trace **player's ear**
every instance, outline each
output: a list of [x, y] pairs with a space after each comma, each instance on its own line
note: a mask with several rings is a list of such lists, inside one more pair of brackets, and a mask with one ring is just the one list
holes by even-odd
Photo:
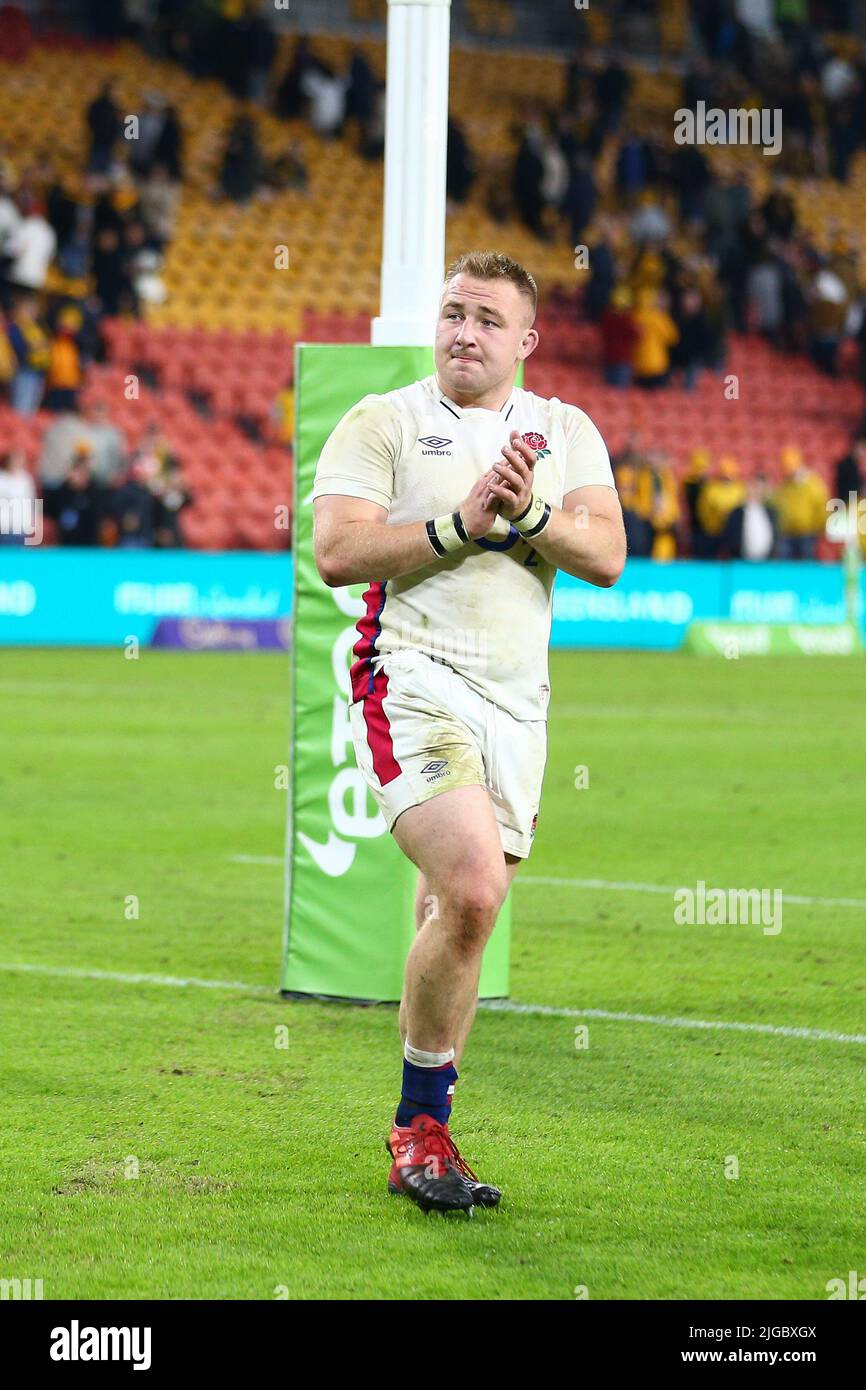
[[518, 353], [518, 360], [522, 361], [529, 357], [538, 345], [539, 339], [539, 333], [533, 328], [529, 328], [524, 335], [519, 346]]

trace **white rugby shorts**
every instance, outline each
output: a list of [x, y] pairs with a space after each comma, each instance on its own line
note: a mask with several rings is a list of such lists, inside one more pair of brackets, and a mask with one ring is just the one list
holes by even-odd
[[520, 721], [476, 691], [453, 668], [418, 651], [403, 650], [385, 657], [363, 694], [350, 705], [350, 720], [357, 762], [390, 831], [402, 812], [454, 787], [483, 785], [489, 793], [499, 828], [503, 852], [525, 859], [529, 854], [537, 822], [546, 756], [546, 720]]

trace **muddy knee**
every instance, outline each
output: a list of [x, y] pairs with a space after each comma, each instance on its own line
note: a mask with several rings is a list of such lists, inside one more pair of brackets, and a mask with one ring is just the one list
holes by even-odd
[[472, 869], [452, 879], [440, 899], [440, 913], [443, 925], [456, 946], [462, 953], [471, 954], [482, 950], [493, 929], [507, 889], [507, 882], [504, 872], [497, 869]]

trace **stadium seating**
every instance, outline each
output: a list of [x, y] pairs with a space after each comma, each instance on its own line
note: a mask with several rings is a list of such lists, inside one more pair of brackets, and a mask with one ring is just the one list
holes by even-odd
[[[172, 64], [151, 59], [133, 45], [123, 44], [112, 49], [62, 50], [41, 44], [33, 47], [26, 63], [5, 69], [0, 90], [0, 126], [19, 157], [35, 156], [49, 148], [61, 171], [73, 173], [82, 167], [85, 145], [82, 97], [89, 97], [108, 76], [116, 76], [123, 106], [133, 112], [145, 89], [157, 88], [181, 110], [185, 133], [185, 187], [176, 236], [169, 249], [164, 274], [168, 300], [148, 311], [153, 323], [298, 333], [303, 310], [373, 317], [377, 311], [381, 253], [382, 165], [363, 160], [346, 141], [322, 142], [303, 121], [282, 121], [254, 107], [264, 151], [273, 158], [293, 139], [299, 141], [310, 170], [309, 192], [286, 191], [242, 207], [211, 200], [224, 134], [239, 105], [219, 83], [196, 81]], [[490, 162], [509, 157], [515, 150], [514, 122], [523, 118], [528, 92], [555, 103], [564, 96], [565, 62], [548, 55], [500, 51], [495, 63], [479, 61], [477, 50], [454, 48], [450, 84], [451, 109], [459, 114], [471, 144]], [[491, 220], [478, 190], [448, 218], [447, 256], [472, 246], [493, 245], [532, 265], [545, 295], [558, 285], [571, 290], [581, 277], [568, 244], [543, 244], [516, 221], [504, 226]], [[827, 179], [799, 180], [793, 188], [799, 218], [822, 247], [860, 230], [866, 205], [866, 157], [857, 156], [845, 187]], [[670, 73], [635, 70], [629, 115], [638, 124], [670, 111]], [[332, 64], [346, 66], [353, 47], [361, 47], [377, 75], [384, 76], [385, 51], [381, 41], [330, 36], [316, 36], [316, 49]], [[756, 197], [769, 191], [773, 170], [758, 150], [741, 150]], [[274, 81], [289, 62], [293, 41], [284, 36]], [[600, 175], [604, 185], [612, 174], [613, 146], [602, 153]], [[289, 268], [274, 269], [275, 247], [288, 247]], [[707, 147], [707, 157], [718, 163], [730, 157], [723, 147]]]
[[[192, 547], [280, 549], [288, 545], [288, 532], [274, 527], [275, 509], [292, 505], [292, 450], [286, 447], [272, 409], [277, 394], [293, 382], [293, 341], [287, 334], [247, 331], [242, 335], [115, 320], [106, 325], [110, 362], [91, 368], [85, 400], [102, 400], [134, 449], [148, 425], [156, 422], [181, 460], [194, 502], [182, 515], [185, 537]], [[692, 394], [676, 387], [661, 393], [611, 388], [599, 382], [596, 329], [575, 319], [575, 308], [562, 305], [545, 309], [539, 318], [540, 346], [526, 365], [526, 388], [577, 404], [594, 418], [614, 455], [634, 436], [643, 448], [663, 450], [678, 476], [685, 471], [691, 451], [699, 447], [736, 456], [746, 477], [757, 471], [777, 480], [780, 448], [789, 441], [801, 447], [808, 461], [828, 480], [862, 412], [862, 390], [855, 380], [828, 381], [808, 361], [787, 360], [785, 374], [779, 376], [777, 355], [758, 338], [734, 337], [724, 379], [738, 379], [740, 399], [725, 399], [725, 380], [707, 373]], [[299, 333], [303, 341], [369, 342], [369, 320], [307, 311]], [[56, 418], [44, 411], [31, 418], [0, 410], [0, 429], [10, 448], [21, 446], [35, 463], [43, 430]], [[154, 389], [139, 382], [137, 399], [127, 400], [124, 391], [130, 374], [145, 369], [156, 382]], [[257, 430], [252, 440], [241, 425], [251, 421]]]
[[[109, 362], [91, 372], [86, 394], [101, 397], [134, 444], [150, 417], [158, 420], [181, 457], [195, 500], [183, 518], [191, 545], [280, 545], [288, 538], [273, 528], [273, 507], [290, 501], [291, 454], [274, 408], [278, 394], [292, 385], [294, 341], [368, 342], [370, 321], [378, 310], [383, 170], [356, 154], [349, 141], [321, 142], [303, 121], [284, 122], [254, 107], [265, 153], [276, 157], [292, 138], [300, 142], [311, 173], [308, 192], [288, 191], [242, 207], [212, 200], [224, 134], [239, 105], [219, 83], [196, 81], [174, 64], [155, 61], [130, 43], [111, 47], [38, 42], [13, 34], [7, 60], [25, 44], [26, 61], [4, 63], [0, 94], [0, 121], [8, 147], [22, 163], [49, 150], [60, 174], [81, 171], [86, 145], [83, 107], [106, 78], [115, 77], [123, 108], [133, 111], [145, 90], [156, 88], [180, 109], [185, 132], [185, 183], [177, 231], [165, 263], [166, 301], [148, 308], [146, 321], [108, 323]], [[827, 474], [862, 412], [862, 390], [854, 380], [827, 381], [805, 361], [779, 359], [761, 340], [733, 339], [727, 370], [739, 379], [739, 399], [726, 400], [723, 381], [705, 374], [695, 392], [616, 390], [600, 384], [595, 329], [579, 320], [580, 279], [569, 245], [542, 243], [521, 225], [492, 222], [475, 191], [465, 206], [451, 210], [447, 230], [448, 257], [470, 247], [494, 245], [532, 266], [542, 289], [541, 347], [527, 365], [527, 386], [574, 401], [591, 412], [615, 453], [634, 432], [645, 447], [664, 448], [679, 472], [695, 446], [735, 453], [746, 472], [759, 468], [774, 475], [780, 448], [788, 441], [801, 445], [811, 464]], [[480, 60], [477, 50], [454, 48], [449, 96], [473, 146], [506, 163], [515, 148], [514, 120], [524, 116], [528, 93], [555, 102], [564, 94], [565, 62], [548, 55], [499, 51], [495, 63]], [[792, 186], [799, 217], [821, 247], [860, 228], [866, 211], [866, 159], [858, 155], [848, 185], [804, 179]], [[670, 107], [670, 74], [635, 70], [628, 117], [653, 122]], [[343, 68], [357, 46], [383, 77], [383, 43], [316, 35], [315, 46], [327, 60]], [[0, 415], [9, 442], [22, 442], [33, 459], [48, 416], [23, 421], [4, 410]], [[743, 151], [756, 197], [769, 192], [771, 171], [759, 151]], [[683, 21], [683, 4], [672, 0], [661, 8], [667, 50], [676, 48]], [[130, 372], [143, 374], [139, 401], [125, 402], [122, 385]], [[601, 185], [612, 177], [614, 149], [610, 142], [601, 154]], [[478, 22], [495, 24], [496, 4], [476, 6]], [[275, 82], [290, 59], [291, 39], [283, 38]], [[289, 269], [275, 268], [275, 253], [281, 245], [289, 249]], [[730, 158], [725, 149], [706, 149], [713, 162]]]
[[[165, 303], [148, 310], [154, 324], [298, 333], [303, 310], [371, 318], [377, 313], [382, 239], [383, 165], [365, 161], [345, 142], [322, 142], [303, 121], [281, 121], [255, 107], [263, 149], [270, 158], [282, 153], [291, 139], [299, 141], [310, 171], [309, 192], [279, 192], [272, 201], [240, 207], [211, 199], [224, 135], [239, 104], [216, 82], [194, 80], [176, 65], [151, 59], [133, 45], [57, 49], [41, 43], [32, 48], [27, 63], [4, 70], [0, 91], [0, 128], [18, 158], [34, 158], [49, 149], [59, 171], [73, 176], [83, 167], [86, 145], [83, 105], [110, 76], [116, 78], [122, 108], [134, 112], [145, 90], [157, 89], [180, 110], [185, 133], [185, 184], [177, 231], [168, 252], [163, 277], [169, 294]], [[451, 83], [452, 108], [461, 114], [471, 141], [494, 157], [514, 150], [511, 122], [520, 113], [527, 87], [553, 97], [562, 86], [564, 65], [549, 57], [503, 53], [495, 65], [479, 63], [476, 51], [455, 49]], [[495, 245], [538, 266], [541, 281], [574, 284], [573, 258], [568, 246], [542, 246], [517, 223], [502, 228], [472, 201], [449, 218], [447, 252], [450, 257], [472, 245]], [[378, 74], [384, 76], [384, 44], [317, 35], [316, 48], [328, 61], [345, 66], [353, 47], [360, 46]], [[288, 246], [289, 269], [275, 270], [275, 247]], [[275, 80], [289, 61], [292, 40], [283, 39]], [[515, 93], [513, 104], [502, 101], [502, 88]]]
[[539, 319], [541, 344], [526, 366], [526, 386], [544, 395], [557, 395], [586, 409], [597, 423], [614, 454], [622, 449], [630, 435], [637, 435], [643, 447], [664, 450], [678, 474], [685, 470], [691, 450], [700, 447], [735, 455], [746, 475], [759, 470], [771, 478], [777, 477], [779, 451], [788, 441], [801, 446], [810, 463], [829, 480], [833, 464], [846, 451], [852, 430], [859, 424], [863, 413], [863, 388], [853, 379], [828, 380], [807, 359], [784, 358], [784, 373], [779, 370], [781, 359], [760, 337], [733, 335], [728, 361], [721, 376], [705, 373], [691, 394], [676, 385], [662, 392], [648, 392], [636, 386], [626, 390], [606, 386], [599, 381], [597, 332], [592, 325], [577, 322], [575, 308], [548, 308]]

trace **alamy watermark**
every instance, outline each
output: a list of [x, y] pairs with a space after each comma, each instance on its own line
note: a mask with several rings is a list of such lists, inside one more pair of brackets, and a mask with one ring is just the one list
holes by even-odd
[[23, 538], [24, 545], [41, 545], [43, 537], [43, 503], [41, 499], [18, 498], [0, 498], [0, 535]]
[[704, 880], [699, 880], [694, 888], [682, 887], [674, 891], [674, 922], [678, 925], [762, 925], [764, 935], [776, 935], [782, 930], [782, 891], [778, 889], [766, 889], [708, 888]]
[[850, 491], [847, 500], [836, 498], [828, 499], [826, 506], [828, 515], [827, 532], [832, 537], [841, 538], [845, 536], [866, 535], [866, 498], [861, 498], [856, 491]]
[[694, 111], [688, 108], [678, 108], [674, 113], [674, 141], [680, 145], [761, 145], [764, 156], [778, 155], [782, 147], [782, 110], [778, 108], [732, 108], [727, 110], [720, 108], [707, 108], [707, 103], [702, 100], [697, 102]]
[[419, 627], [405, 622], [400, 626], [399, 648], [420, 650], [447, 664], [463, 668], [470, 667], [480, 672], [486, 671], [488, 666], [488, 654], [487, 633], [485, 629]]
[[81, 1326], [77, 1319], [72, 1319], [70, 1326], [59, 1325], [52, 1329], [49, 1354], [52, 1361], [96, 1361], [131, 1362], [134, 1371], [150, 1369], [151, 1363], [151, 1351], [152, 1331], [151, 1327]]
[[843, 1300], [848, 1299], [858, 1301], [866, 1301], [866, 1277], [859, 1277], [857, 1270], [849, 1270], [847, 1281], [841, 1277], [832, 1278], [825, 1285], [829, 1300]]
[[15, 1300], [42, 1300], [44, 1296], [43, 1291], [43, 1278], [0, 1278], [0, 1301]]

